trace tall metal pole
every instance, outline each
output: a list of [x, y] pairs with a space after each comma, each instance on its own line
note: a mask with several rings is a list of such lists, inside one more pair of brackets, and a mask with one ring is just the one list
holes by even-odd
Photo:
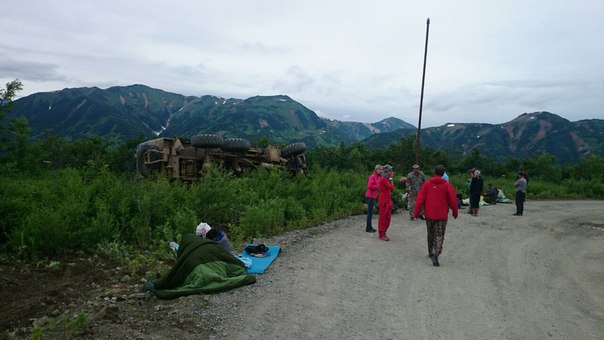
[[427, 23], [425, 45], [424, 58], [423, 69], [422, 80], [420, 100], [418, 128], [416, 146], [416, 163], [419, 164], [420, 158], [420, 140], [421, 128], [422, 110], [423, 106], [424, 86], [425, 80], [426, 64], [428, 44], [429, 29], [430, 21], [431, 19], [427, 18]]

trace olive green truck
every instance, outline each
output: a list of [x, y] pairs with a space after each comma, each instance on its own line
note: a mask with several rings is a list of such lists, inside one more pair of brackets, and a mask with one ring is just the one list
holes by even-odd
[[247, 139], [239, 138], [224, 138], [220, 135], [214, 134], [200, 134], [188, 139], [178, 137], [172, 138], [158, 138], [138, 144], [135, 155], [138, 178], [147, 178], [154, 173], [162, 173], [170, 179], [177, 179], [187, 181], [194, 181], [199, 179], [213, 166], [231, 171], [236, 174], [241, 174], [247, 170], [262, 168], [280, 169], [289, 172], [294, 175], [307, 173], [307, 164], [305, 156], [306, 146], [302, 141], [288, 145], [282, 149], [272, 145], [263, 148], [253, 147]]

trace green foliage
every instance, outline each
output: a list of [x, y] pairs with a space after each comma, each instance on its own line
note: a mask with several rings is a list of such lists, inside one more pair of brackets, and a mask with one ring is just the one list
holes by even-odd
[[[389, 161], [394, 164], [396, 177], [406, 176], [415, 160], [415, 135], [401, 138], [400, 143], [369, 151], [361, 144], [317, 147], [307, 154], [310, 167], [310, 175], [291, 177], [287, 172], [262, 170], [251, 172], [241, 178], [212, 168], [199, 182], [185, 184], [159, 176], [140, 181], [134, 180], [134, 149], [141, 139], [113, 146], [108, 142], [96, 137], [74, 142], [53, 136], [33, 144], [28, 139], [29, 129], [26, 119], [16, 119], [9, 124], [10, 137], [0, 167], [0, 250], [22, 258], [34, 260], [72, 250], [102, 252], [119, 261], [127, 263], [133, 273], [155, 265], [172, 255], [166, 242], [172, 240], [178, 241], [183, 234], [192, 232], [201, 220], [226, 231], [234, 243], [248, 241], [252, 238], [269, 236], [362, 212], [366, 181], [374, 166]], [[443, 151], [422, 147], [420, 164], [429, 178], [435, 165], [443, 163], [457, 192], [467, 196], [467, 168], [480, 167], [486, 184], [492, 183], [513, 198], [517, 170], [522, 168], [530, 173], [528, 199], [604, 198], [604, 158], [597, 156], [586, 157], [579, 164], [559, 166], [554, 156], [545, 154], [520, 160], [512, 159], [503, 165], [481, 155], [478, 149], [463, 157], [453, 160]], [[141, 251], [152, 251], [160, 257], [141, 256]], [[401, 193], [397, 191], [393, 196], [399, 205]]]
[[10, 82], [6, 84], [6, 89], [0, 89], [0, 120], [3, 119], [5, 114], [9, 112], [12, 108], [13, 100], [17, 93], [23, 89], [23, 85], [20, 80], [16, 79], [16, 80]]
[[[44, 339], [48, 338], [57, 339], [71, 339], [86, 334], [86, 330], [88, 319], [87, 314], [80, 312], [71, 317], [69, 315], [63, 314], [57, 318], [50, 318], [45, 326], [39, 326], [37, 325], [32, 327], [29, 339]], [[13, 338], [17, 338], [15, 333]]]
[[547, 154], [543, 154], [536, 157], [530, 157], [525, 159], [523, 169], [529, 173], [531, 179], [535, 178], [546, 179], [553, 183], [557, 182], [561, 180], [561, 167], [557, 163], [556, 157], [552, 155]]
[[577, 179], [588, 180], [593, 180], [601, 182], [604, 182], [604, 158], [597, 156], [590, 156], [581, 160], [574, 170], [571, 167], [568, 177]]
[[268, 236], [296, 228], [306, 227], [329, 220], [361, 212], [361, 198], [364, 191], [365, 174], [350, 172], [322, 171], [311, 176], [291, 178], [286, 172], [272, 171], [256, 171], [244, 177], [236, 177], [213, 169], [200, 181], [189, 185], [159, 177], [143, 181], [123, 177], [104, 168], [92, 174], [85, 169], [48, 170], [33, 177], [7, 176], [0, 178], [0, 186], [4, 187], [0, 213], [8, 218], [2, 220], [2, 249], [26, 258], [34, 259], [58, 254], [68, 250], [82, 250], [88, 252], [102, 252], [119, 261], [128, 263], [132, 272], [154, 264], [137, 258], [135, 249], [156, 251], [167, 248], [166, 241], [179, 239], [180, 235], [193, 232], [196, 225], [202, 220], [215, 227], [225, 229], [235, 242], [261, 236]]

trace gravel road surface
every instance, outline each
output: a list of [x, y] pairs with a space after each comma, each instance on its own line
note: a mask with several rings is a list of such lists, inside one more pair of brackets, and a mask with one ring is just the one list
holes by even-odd
[[[523, 217], [511, 216], [516, 208], [511, 203], [482, 207], [477, 218], [461, 210], [457, 220], [449, 219], [439, 267], [434, 267], [427, 255], [425, 222], [411, 221], [406, 211], [394, 214], [388, 234], [391, 242], [378, 240], [377, 235], [364, 232], [364, 216], [356, 216], [264, 241], [283, 245], [283, 251], [265, 274], [258, 277], [258, 283], [226, 294], [212, 295], [207, 299], [218, 305], [229, 303], [236, 307], [226, 313], [222, 329], [213, 338], [238, 339], [604, 339], [604, 201], [527, 201]], [[373, 224], [377, 229], [377, 216]]]

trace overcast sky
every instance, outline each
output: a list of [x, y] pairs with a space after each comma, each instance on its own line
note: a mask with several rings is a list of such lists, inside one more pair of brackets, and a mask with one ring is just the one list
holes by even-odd
[[258, 95], [287, 95], [324, 117], [346, 121], [376, 122], [391, 115], [417, 126], [427, 18], [430, 22], [422, 127], [437, 126], [450, 122], [504, 123], [525, 112], [549, 111], [572, 121], [593, 118], [604, 119], [604, 0], [406, 1], [307, 0], [303, 1], [272, 0], [170, 1], [2, 0], [0, 4], [0, 80], [3, 84], [18, 78], [25, 84], [20, 96], [75, 87], [94, 86], [102, 88], [140, 84], [185, 95], [210, 95], [243, 99]]

